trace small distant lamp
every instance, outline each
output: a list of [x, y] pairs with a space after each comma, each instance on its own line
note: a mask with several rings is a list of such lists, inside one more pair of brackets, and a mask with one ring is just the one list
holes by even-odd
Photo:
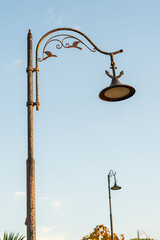
[[[120, 190], [121, 188], [121, 187], [117, 185], [116, 174], [117, 173], [112, 171], [114, 170], [110, 170], [109, 174], [108, 175], [108, 184], [109, 198], [110, 215], [110, 220], [111, 234], [111, 240], [113, 240], [113, 227], [112, 214], [111, 199], [111, 193], [110, 189], [115, 190]], [[114, 177], [114, 186], [112, 187], [110, 187], [110, 179], [113, 175]]]

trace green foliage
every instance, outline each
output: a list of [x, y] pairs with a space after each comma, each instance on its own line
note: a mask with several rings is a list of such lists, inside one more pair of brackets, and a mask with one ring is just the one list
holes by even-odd
[[19, 235], [19, 233], [15, 233], [11, 232], [9, 234], [5, 232], [4, 231], [3, 239], [1, 240], [23, 240], [24, 238], [24, 236], [23, 235]]
[[[96, 228], [94, 228], [93, 232], [86, 236], [81, 239], [83, 240], [111, 240], [111, 237], [109, 229], [103, 225], [97, 225]], [[122, 233], [119, 238], [115, 233], [113, 237], [114, 239], [115, 240], [124, 240], [124, 236]]]

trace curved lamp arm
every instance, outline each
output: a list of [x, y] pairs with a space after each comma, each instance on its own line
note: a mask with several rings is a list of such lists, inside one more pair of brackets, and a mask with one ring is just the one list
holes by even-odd
[[37, 65], [38, 57], [38, 53], [39, 47], [42, 41], [49, 35], [55, 32], [60, 31], [70, 31], [78, 33], [87, 39], [91, 44], [94, 48], [94, 49], [103, 54], [108, 55], [114, 54], [113, 55], [123, 52], [123, 50], [122, 49], [118, 51], [114, 52], [107, 52], [103, 51], [96, 46], [90, 39], [90, 38], [85, 35], [85, 34], [78, 30], [70, 28], [58, 28], [53, 30], [52, 30], [46, 33], [39, 41], [37, 45], [36, 52], [36, 63]]
[[113, 172], [113, 170], [110, 170], [108, 175], [109, 183], [112, 176], [114, 177], [114, 182], [116, 183], [117, 182], [116, 177], [116, 172]]
[[[101, 54], [110, 55], [112, 58], [113, 56], [114, 55], [123, 52], [123, 50], [122, 49], [118, 51], [114, 52], [107, 52], [103, 51], [96, 46], [85, 34], [78, 30], [70, 28], [57, 28], [46, 33], [39, 41], [37, 45], [36, 52], [36, 68], [33, 70], [36, 71], [36, 101], [35, 106], [36, 104], [36, 110], [39, 110], [39, 104], [40, 106], [39, 99], [39, 86], [38, 75], [39, 69], [38, 64], [39, 60], [40, 62], [50, 57], [57, 57], [57, 56], [48, 51], [45, 51], [46, 46], [51, 42], [56, 41], [59, 43], [56, 46], [57, 49], [61, 49], [62, 47], [67, 48], [76, 48], [80, 50], [83, 50], [77, 45], [80, 43], [86, 46], [89, 50], [93, 52], [97, 51], [101, 53]], [[89, 43], [94, 47], [93, 50], [88, 47], [85, 43], [76, 37], [66, 34], [60, 34], [52, 37], [48, 40], [44, 46], [43, 51], [43, 55], [42, 59], [38, 58], [38, 54], [40, 45], [45, 38], [49, 35], [56, 32], [60, 32], [58, 31], [70, 31], [75, 32], [81, 35], [88, 40]], [[75, 40], [71, 46], [69, 43], [64, 44], [64, 40], [68, 39], [69, 38], [75, 39]], [[61, 40], [55, 39], [55, 37], [59, 37], [61, 36], [65, 37]], [[46, 57], [44, 57], [44, 54], [46, 54]]]
[[113, 170], [110, 170], [108, 176], [109, 174], [109, 178], [110, 177], [114, 176], [115, 178], [116, 172], [113, 172]]

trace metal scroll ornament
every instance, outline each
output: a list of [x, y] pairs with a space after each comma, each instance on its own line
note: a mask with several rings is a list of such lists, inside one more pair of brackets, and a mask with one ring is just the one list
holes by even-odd
[[[49, 39], [44, 46], [42, 54], [42, 58], [38, 58], [38, 61], [41, 62], [51, 57], [56, 57], [58, 56], [49, 51], [46, 51], [46, 47], [52, 42], [54, 42], [56, 43], [55, 47], [58, 49], [65, 48], [75, 48], [81, 50], [83, 49], [78, 45], [80, 44], [84, 45], [86, 47], [92, 52], [96, 52], [96, 49], [94, 48], [92, 49], [84, 43], [84, 42], [77, 38], [71, 35], [65, 34], [61, 34], [54, 36]], [[69, 41], [72, 43], [67, 42]], [[60, 38], [60, 39], [57, 38], [61, 37]], [[73, 41], [70, 41], [71, 39]]]

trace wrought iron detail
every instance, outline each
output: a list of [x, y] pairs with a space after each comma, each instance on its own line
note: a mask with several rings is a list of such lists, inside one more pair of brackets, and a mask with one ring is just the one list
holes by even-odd
[[118, 76], [116, 76], [116, 71], [114, 70], [118, 68], [116, 67], [115, 66], [115, 62], [114, 61], [113, 54], [110, 55], [111, 59], [111, 65], [110, 69], [112, 69], [113, 73], [113, 75], [111, 75], [106, 69], [105, 71], [106, 75], [108, 75], [112, 80], [114, 78], [119, 79], [124, 73], [125, 72], [121, 71]]
[[[53, 52], [47, 51], [46, 52], [46, 47], [52, 42], [59, 42], [56, 44], [56, 48], [58, 49], [61, 49], [62, 47], [67, 48], [76, 48], [80, 50], [83, 50], [81, 49], [83, 48], [78, 45], [81, 44], [85, 46], [87, 48], [92, 52], [96, 52], [95, 46], [93, 49], [91, 48], [87, 45], [81, 40], [76, 37], [72, 36], [73, 35], [63, 34], [58, 34], [60, 35], [56, 35], [50, 38], [46, 43], [43, 48], [42, 57], [43, 58], [38, 58], [38, 61], [41, 62], [51, 57], [57, 57], [57, 55], [53, 54], [51, 53]], [[72, 43], [70, 43], [67, 41], [71, 39], [76, 41], [72, 41]], [[62, 40], [57, 38], [59, 37], [63, 37]], [[66, 41], [68, 42], [65, 42]]]
[[[39, 110], [39, 82], [38, 78], [39, 72], [39, 66], [38, 68], [39, 63], [51, 57], [57, 57], [57, 55], [56, 55], [50, 51], [47, 50], [47, 46], [52, 42], [53, 42], [57, 43], [55, 44], [57, 49], [61, 49], [62, 47], [67, 48], [76, 48], [80, 50], [82, 50], [81, 44], [87, 48], [92, 52], [98, 52], [105, 55], [109, 55], [112, 59], [112, 57], [110, 56], [115, 55], [120, 53], [124, 51], [122, 49], [114, 52], [107, 52], [100, 49], [92, 42], [90, 38], [80, 31], [75, 29], [69, 28], [58, 28], [50, 31], [43, 35], [39, 41], [36, 48], [36, 67], [34, 70], [36, 73], [36, 110]], [[42, 56], [43, 57], [39, 58], [39, 48], [42, 42], [45, 38], [51, 34], [55, 34], [53, 33], [58, 32], [61, 31], [67, 31], [74, 32], [77, 34], [81, 35], [84, 39], [88, 41], [89, 44], [91, 44], [91, 48], [87, 45], [81, 40], [80, 39], [69, 34], [58, 34], [55, 36], [51, 35], [53, 36], [48, 40], [45, 41], [47, 41], [42, 49]], [[72, 40], [72, 43], [69, 43], [68, 40]]]

